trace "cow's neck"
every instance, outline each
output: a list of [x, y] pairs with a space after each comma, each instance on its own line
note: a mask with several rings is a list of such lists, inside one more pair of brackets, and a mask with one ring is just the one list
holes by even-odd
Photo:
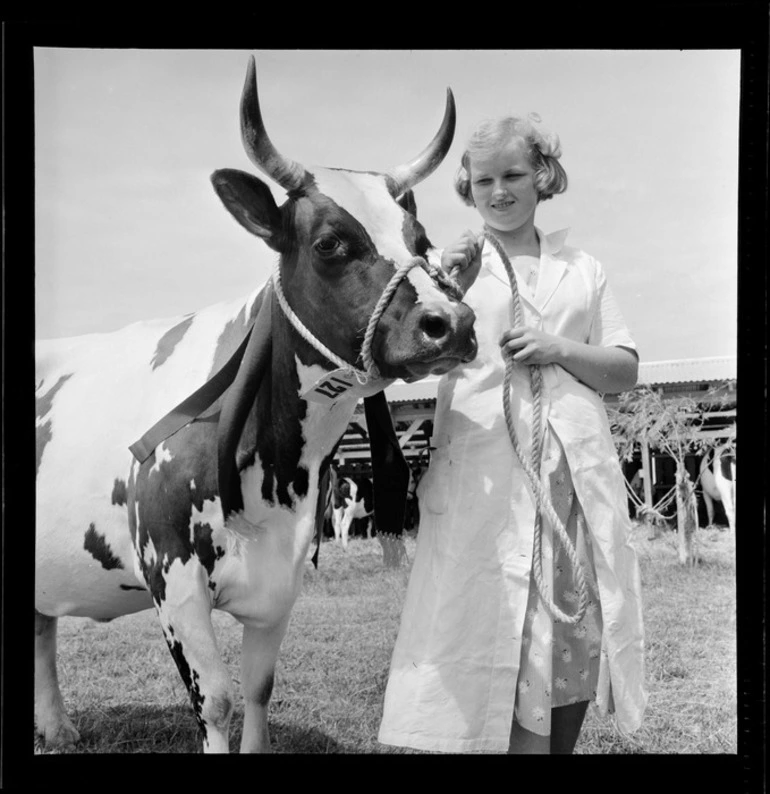
[[270, 505], [296, 509], [309, 497], [314, 505], [320, 477], [330, 461], [353, 413], [357, 401], [355, 397], [339, 401], [330, 407], [300, 400], [302, 381], [308, 374], [328, 371], [334, 367], [294, 331], [280, 309], [273, 303], [271, 365], [260, 388], [257, 400], [248, 417], [237, 452], [237, 463], [240, 471], [255, 464], [261, 469], [261, 498]]
[[226, 322], [219, 335], [217, 340], [209, 377], [213, 376], [230, 358], [244, 339], [256, 317], [261, 303], [260, 289], [242, 299], [243, 303], [238, 312]]

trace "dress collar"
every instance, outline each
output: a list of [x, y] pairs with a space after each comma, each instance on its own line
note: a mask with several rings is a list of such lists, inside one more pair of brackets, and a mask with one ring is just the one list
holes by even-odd
[[[534, 227], [540, 244], [541, 256], [548, 255], [552, 256], [559, 253], [563, 247], [566, 239], [571, 230], [569, 226], [562, 229], [546, 234], [538, 227]], [[488, 256], [494, 249], [489, 245], [485, 245], [483, 249], [483, 255]]]
[[569, 227], [552, 232], [546, 235], [537, 227], [536, 228], [541, 247], [541, 254], [546, 253], [553, 255], [560, 252], [570, 231]]
[[[566, 266], [566, 261], [558, 255], [562, 249], [570, 229], [566, 228], [547, 234], [535, 226], [540, 246], [540, 270], [536, 290], [534, 296], [530, 296], [522, 289], [520, 293], [521, 299], [540, 312], [553, 294], [564, 273]], [[482, 253], [482, 262], [489, 272], [510, 288], [506, 270], [497, 253], [490, 244], [485, 244]]]

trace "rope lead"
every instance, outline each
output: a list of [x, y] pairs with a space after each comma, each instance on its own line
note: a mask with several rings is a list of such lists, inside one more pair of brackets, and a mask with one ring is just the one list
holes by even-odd
[[[583, 568], [577, 556], [576, 550], [541, 483], [540, 472], [542, 452], [542, 372], [539, 365], [529, 366], [530, 381], [533, 397], [532, 460], [527, 458], [519, 442], [514, 426], [510, 404], [510, 383], [514, 366], [514, 361], [510, 357], [505, 360], [505, 371], [503, 385], [503, 408], [510, 439], [516, 454], [529, 479], [535, 495], [536, 509], [533, 555], [533, 573], [540, 597], [554, 620], [570, 625], [578, 624], [586, 614], [588, 594]], [[574, 571], [574, 577], [578, 592], [578, 606], [575, 615], [568, 615], [557, 606], [548, 593], [542, 571], [542, 515], [545, 511], [566, 552]], [[484, 236], [494, 247], [505, 267], [511, 286], [515, 327], [522, 326], [523, 314], [516, 278], [509, 258], [498, 238], [485, 226]], [[578, 532], [584, 529], [582, 512], [578, 512]]]
[[321, 343], [303, 323], [289, 305], [282, 288], [280, 266], [277, 262], [272, 278], [277, 298], [284, 313], [300, 336], [329, 360], [339, 367], [352, 373], [360, 384], [364, 385], [379, 374], [372, 356], [371, 349], [377, 325], [399, 285], [413, 267], [422, 267], [435, 282], [458, 301], [462, 299], [462, 293], [456, 282], [438, 267], [431, 264], [422, 256], [413, 256], [409, 261], [398, 267], [381, 294], [368, 322], [360, 354], [364, 369], [359, 369], [343, 359]]

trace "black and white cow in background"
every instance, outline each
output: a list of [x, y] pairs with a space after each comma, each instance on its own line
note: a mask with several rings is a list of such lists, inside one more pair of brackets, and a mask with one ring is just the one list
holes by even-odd
[[710, 451], [703, 458], [700, 465], [700, 479], [702, 492], [708, 515], [708, 524], [713, 526], [714, 516], [714, 501], [722, 502], [731, 532], [735, 532], [736, 465], [736, 457], [732, 444], [723, 444]]
[[332, 497], [333, 501], [333, 528], [335, 540], [341, 543], [343, 549], [347, 549], [349, 538], [354, 534], [365, 534], [367, 538], [373, 537], [374, 521], [374, 508], [373, 485], [372, 480], [368, 477], [356, 475], [338, 476]]

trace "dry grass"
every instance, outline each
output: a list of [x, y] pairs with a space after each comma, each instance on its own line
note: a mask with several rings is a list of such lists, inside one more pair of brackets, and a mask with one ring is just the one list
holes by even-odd
[[700, 564], [691, 570], [678, 565], [675, 535], [666, 534], [653, 541], [645, 539], [646, 530], [639, 528], [634, 538], [642, 574], [646, 639], [646, 671], [649, 700], [643, 726], [631, 737], [624, 737], [590, 711], [576, 752], [582, 753], [659, 753], [696, 754], [737, 752], [737, 701], [735, 564], [732, 536], [716, 528], [698, 532]]
[[[377, 541], [355, 540], [345, 554], [333, 542], [322, 545], [319, 571], [308, 562], [304, 588], [295, 608], [277, 669], [270, 721], [274, 750], [279, 753], [404, 753], [376, 742], [386, 677], [409, 569], [384, 570]], [[700, 530], [701, 565], [689, 571], [678, 566], [674, 538], [670, 535], [648, 542], [640, 529], [633, 540], [639, 552], [644, 587], [649, 704], [642, 729], [624, 738], [611, 723], [590, 711], [576, 751], [580, 754], [659, 753], [735, 753], [737, 749], [735, 605], [735, 570], [732, 537], [719, 530]], [[200, 741], [183, 686], [151, 611], [102, 624], [80, 619], [60, 620], [60, 679], [66, 704], [83, 738], [76, 753], [200, 753]], [[223, 655], [238, 682], [240, 626], [226, 614], [213, 614]], [[242, 710], [237, 708], [231, 733], [231, 749], [238, 749]], [[415, 542], [407, 540], [407, 551], [411, 560]], [[52, 752], [37, 746], [37, 753]]]

